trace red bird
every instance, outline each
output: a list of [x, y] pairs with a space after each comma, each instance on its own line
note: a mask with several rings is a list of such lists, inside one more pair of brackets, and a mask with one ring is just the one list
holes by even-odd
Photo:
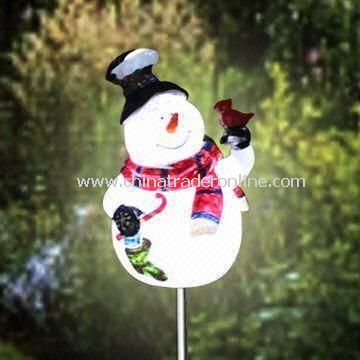
[[220, 113], [220, 122], [223, 127], [228, 128], [234, 128], [245, 127], [248, 122], [254, 115], [254, 113], [243, 113], [239, 111], [232, 109], [232, 99], [228, 99], [224, 100], [219, 100], [214, 106], [215, 110]]

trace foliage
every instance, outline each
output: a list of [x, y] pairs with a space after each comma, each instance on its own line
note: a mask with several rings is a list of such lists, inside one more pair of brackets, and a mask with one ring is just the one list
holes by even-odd
[[[161, 53], [161, 62], [154, 70], [161, 78], [179, 83], [190, 92], [190, 100], [202, 111], [209, 135], [219, 139], [220, 131], [212, 106], [218, 98], [232, 97], [236, 108], [257, 113], [250, 125], [257, 159], [253, 177], [296, 177], [305, 179], [306, 188], [247, 188], [251, 209], [244, 217], [245, 233], [239, 261], [224, 279], [208, 286], [190, 290], [190, 355], [195, 359], [310, 359], [358, 358], [360, 306], [358, 299], [360, 260], [355, 248], [359, 233], [357, 199], [359, 192], [357, 117], [360, 105], [355, 101], [356, 84], [358, 16], [353, 1], [237, 1], [214, 2], [115, 0], [95, 1], [59, 0], [53, 12], [41, 12], [37, 33], [26, 33], [14, 44], [10, 57], [13, 71], [1, 76], [0, 160], [5, 170], [0, 180], [0, 273], [14, 275], [22, 269], [27, 258], [46, 242], [60, 242], [75, 227], [70, 243], [71, 260], [64, 270], [72, 276], [50, 308], [45, 326], [1, 312], [1, 339], [17, 346], [24, 353], [39, 359], [72, 357], [81, 358], [169, 359], [175, 356], [174, 297], [171, 291], [143, 286], [128, 277], [120, 266], [111, 246], [109, 224], [100, 206], [104, 188], [77, 188], [76, 177], [114, 177], [125, 153], [118, 119], [123, 100], [119, 89], [103, 81], [108, 62], [123, 51], [137, 47], [156, 47]], [[12, 353], [13, 348], [1, 344], [0, 355]], [[76, 221], [79, 211], [84, 213], [80, 222]]]
[[210, 358], [225, 359], [241, 357], [246, 359], [311, 358], [321, 359], [330, 358], [356, 359], [359, 355], [355, 345], [360, 339], [358, 333], [360, 306], [356, 293], [360, 283], [359, 268], [359, 255], [356, 251], [359, 231], [358, 216], [358, 207], [354, 199], [359, 196], [359, 174], [355, 160], [359, 155], [359, 135], [343, 132], [325, 132], [317, 128], [322, 116], [321, 109], [316, 109], [312, 99], [291, 92], [287, 76], [277, 63], [268, 68], [274, 83], [273, 95], [262, 102], [261, 122], [254, 120], [254, 145], [257, 152], [256, 176], [271, 179], [277, 177], [303, 177], [306, 182], [306, 188], [263, 188], [251, 189], [252, 215], [246, 218], [247, 227], [240, 263], [230, 278], [226, 279], [231, 291], [220, 308], [213, 304], [213, 313], [199, 312], [193, 319], [192, 342], [194, 359]]
[[[294, 91], [300, 91], [313, 97], [322, 108], [326, 119], [325, 127], [331, 125], [340, 129], [358, 129], [358, 119], [352, 108], [359, 92], [359, 28], [360, 14], [355, 0], [310, 0], [304, 1], [288, 0], [266, 1], [256, 0], [234, 1], [195, 1], [199, 14], [205, 21], [209, 33], [213, 36], [217, 48], [216, 69], [222, 73], [227, 71], [229, 65], [252, 71], [269, 61], [280, 62], [289, 75], [290, 84]], [[268, 87], [261, 87], [254, 81], [251, 91], [263, 95]], [[221, 81], [217, 81], [217, 86], [221, 86]]]
[[22, 354], [14, 347], [7, 344], [4, 344], [0, 343], [0, 358], [10, 360], [22, 360], [27, 358]]

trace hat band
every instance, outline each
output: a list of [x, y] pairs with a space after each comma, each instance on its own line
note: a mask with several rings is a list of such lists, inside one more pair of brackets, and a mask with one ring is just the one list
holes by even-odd
[[159, 81], [157, 77], [147, 68], [143, 68], [145, 69], [140, 69], [136, 71], [130, 75], [123, 78], [120, 82], [120, 83], [123, 88], [125, 98], [126, 97], [137, 91], [146, 87], [150, 84]]

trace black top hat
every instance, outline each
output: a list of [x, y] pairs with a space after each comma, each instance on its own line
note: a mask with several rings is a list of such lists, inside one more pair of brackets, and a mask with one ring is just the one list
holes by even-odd
[[146, 103], [154, 94], [164, 92], [170, 90], [177, 90], [183, 92], [188, 97], [187, 91], [172, 82], [160, 81], [152, 72], [152, 66], [158, 63], [159, 54], [156, 50], [148, 49], [137, 49], [128, 51], [115, 58], [108, 67], [106, 74], [106, 79], [111, 82], [122, 87], [126, 101], [120, 119], [120, 125], [133, 112]]

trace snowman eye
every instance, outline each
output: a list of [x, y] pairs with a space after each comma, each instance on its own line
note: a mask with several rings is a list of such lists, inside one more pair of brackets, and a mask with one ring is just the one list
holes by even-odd
[[163, 120], [164, 118], [162, 115], [161, 119]]

